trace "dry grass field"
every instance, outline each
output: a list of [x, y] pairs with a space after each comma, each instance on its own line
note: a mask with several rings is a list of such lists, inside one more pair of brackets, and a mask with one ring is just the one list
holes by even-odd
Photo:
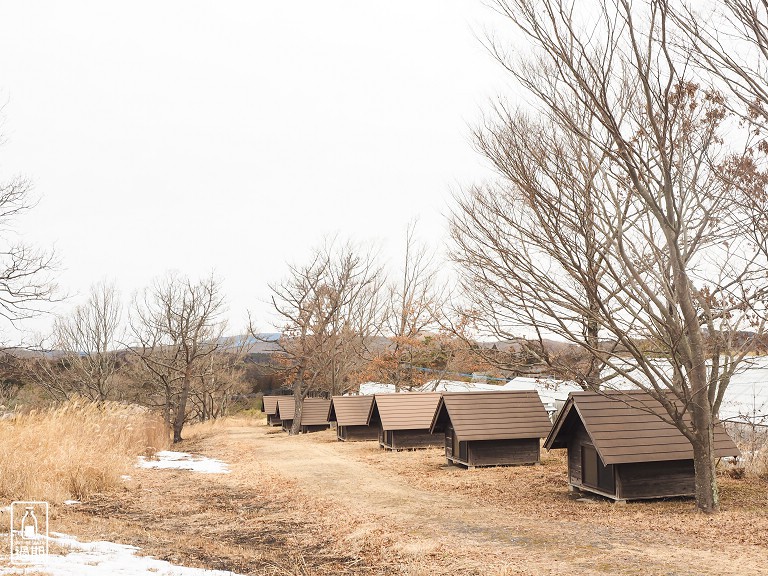
[[137, 455], [149, 455], [168, 446], [169, 440], [161, 419], [141, 407], [116, 403], [94, 404], [86, 401], [74, 400], [53, 408], [20, 413], [0, 421], [0, 499], [8, 501], [35, 499], [59, 502], [68, 499], [87, 499], [93, 494], [121, 485], [121, 476], [133, 469]]
[[187, 471], [136, 469], [121, 488], [92, 496], [87, 502], [72, 507], [54, 506], [52, 529], [86, 539], [103, 539], [140, 546], [145, 553], [180, 564], [229, 570], [243, 574], [284, 576], [389, 574], [407, 576], [462, 574], [470, 575], [619, 574], [631, 575], [768, 574], [768, 481], [721, 477], [723, 512], [711, 518], [696, 513], [691, 500], [615, 504], [595, 499], [578, 501], [567, 493], [564, 458], [557, 452], [545, 454], [542, 466], [467, 470], [446, 465], [441, 450], [398, 453], [382, 452], [375, 443], [339, 443], [333, 431], [290, 437], [255, 420], [233, 419], [197, 432], [179, 448], [228, 461], [232, 474], [200, 474]]

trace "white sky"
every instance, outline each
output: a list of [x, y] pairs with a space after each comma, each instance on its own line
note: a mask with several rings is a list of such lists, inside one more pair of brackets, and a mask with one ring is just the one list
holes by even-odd
[[[471, 147], [470, 130], [491, 98], [507, 89], [504, 74], [475, 37], [489, 27], [497, 29], [504, 23], [479, 0], [398, 0], [382, 3], [357, 0], [240, 1], [28, 2], [0, 1], [0, 102], [4, 102], [0, 170], [3, 179], [18, 172], [32, 179], [40, 203], [17, 227], [23, 239], [42, 246], [55, 246], [62, 264], [58, 283], [74, 297], [57, 309], [64, 312], [84, 297], [90, 284], [103, 278], [116, 280], [125, 298], [171, 268], [196, 277], [213, 271], [223, 280], [230, 307], [230, 333], [242, 329], [249, 308], [267, 328], [267, 283], [285, 276], [285, 261], [298, 261], [327, 234], [380, 243], [384, 254], [394, 257], [403, 240], [406, 222], [418, 215], [422, 235], [441, 245], [446, 235], [446, 213], [451, 191], [488, 175], [482, 160]], [[26, 324], [27, 329], [45, 331], [51, 319]]]

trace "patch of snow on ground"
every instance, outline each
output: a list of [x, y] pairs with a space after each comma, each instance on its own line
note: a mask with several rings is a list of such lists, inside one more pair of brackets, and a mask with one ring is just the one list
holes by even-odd
[[142, 468], [175, 469], [189, 470], [204, 473], [230, 473], [226, 463], [219, 460], [209, 458], [202, 456], [181, 452], [167, 451], [160, 451], [156, 453], [156, 459], [148, 459], [144, 457], [139, 457], [139, 462], [137, 466]]
[[49, 540], [50, 544], [64, 548], [69, 551], [66, 555], [51, 554], [36, 561], [14, 567], [0, 568], [0, 575], [9, 574], [20, 574], [22, 569], [30, 569], [55, 576], [230, 576], [240, 576], [234, 573], [226, 571], [184, 567], [150, 557], [135, 555], [139, 548], [104, 541], [90, 542], [81, 542], [70, 536], [53, 532]]

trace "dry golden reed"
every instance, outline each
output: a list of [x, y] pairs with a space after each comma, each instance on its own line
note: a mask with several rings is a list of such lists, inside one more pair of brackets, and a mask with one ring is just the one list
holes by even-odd
[[138, 455], [149, 455], [168, 446], [168, 435], [161, 419], [141, 407], [111, 403], [96, 404], [76, 399], [54, 408], [14, 414], [0, 421], [0, 497], [4, 500], [40, 500], [60, 502], [66, 499], [86, 500], [92, 494], [107, 490], [121, 483], [121, 475], [130, 474]]

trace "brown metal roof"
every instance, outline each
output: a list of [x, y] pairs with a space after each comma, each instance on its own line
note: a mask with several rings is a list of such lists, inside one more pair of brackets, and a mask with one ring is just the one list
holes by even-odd
[[305, 398], [302, 405], [301, 424], [303, 426], [323, 425], [328, 423], [328, 414], [331, 400], [320, 398]]
[[336, 421], [338, 425], [345, 426], [355, 426], [362, 425], [364, 426], [369, 424], [373, 406], [374, 397], [371, 395], [356, 395], [352, 396], [334, 396], [331, 401], [328, 413], [328, 421]]
[[459, 441], [534, 438], [545, 438], [551, 427], [551, 422], [537, 392], [533, 390], [522, 391], [485, 391], [454, 393], [444, 393], [434, 417], [431, 430], [434, 431], [439, 419], [447, 415]]
[[282, 420], [293, 420], [295, 411], [295, 401], [294, 396], [286, 396], [278, 397], [276, 415]]
[[383, 430], [429, 430], [431, 426], [441, 395], [440, 393], [399, 393], [375, 395], [373, 411], [379, 414]]
[[263, 396], [262, 401], [263, 399], [263, 412], [269, 415], [276, 415], [277, 407], [278, 396]]
[[[572, 392], [556, 420], [544, 444], [547, 449], [565, 447], [569, 431], [578, 418], [582, 421], [605, 465], [639, 462], [664, 461], [694, 458], [692, 448], [689, 440], [674, 426], [662, 420], [657, 414], [666, 415], [665, 409], [646, 392], [633, 391], [604, 393], [584, 392]], [[715, 452], [718, 457], [739, 455], [739, 450], [719, 423], [715, 428]]]

